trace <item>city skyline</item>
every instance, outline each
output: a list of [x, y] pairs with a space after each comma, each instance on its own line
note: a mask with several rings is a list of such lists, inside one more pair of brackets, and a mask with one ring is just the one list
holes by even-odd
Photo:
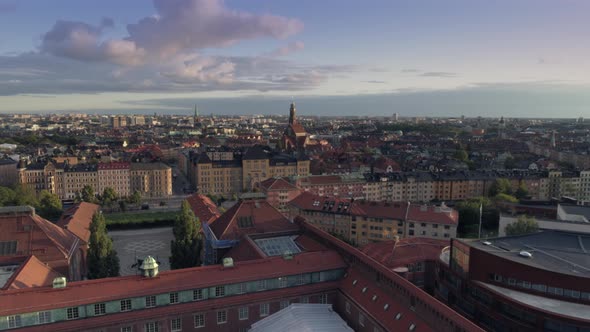
[[360, 109], [368, 115], [440, 116], [577, 117], [587, 114], [590, 97], [587, 93], [590, 81], [584, 74], [590, 71], [590, 48], [582, 42], [590, 26], [584, 16], [590, 4], [582, 1], [499, 1], [492, 3], [465, 1], [406, 3], [402, 1], [361, 3], [349, 1], [258, 2], [205, 0], [145, 1], [121, 4], [111, 1], [89, 4], [66, 0], [54, 2], [0, 0], [0, 16], [6, 28], [0, 34], [0, 112], [47, 112], [58, 111], [182, 113], [198, 102], [204, 113], [229, 114], [265, 113], [283, 114], [281, 105], [295, 99], [303, 115], [358, 115]]

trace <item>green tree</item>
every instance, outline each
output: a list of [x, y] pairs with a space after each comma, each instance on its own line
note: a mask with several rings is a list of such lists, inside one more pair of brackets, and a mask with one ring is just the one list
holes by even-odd
[[116, 252], [114, 249], [112, 239], [108, 236], [106, 228], [106, 222], [104, 217], [101, 212], [97, 212], [93, 217], [90, 227], [91, 234], [90, 236], [88, 254], [87, 252], [88, 271], [87, 275], [89, 279], [94, 279], [118, 276], [119, 274], [119, 260]]
[[14, 205], [27, 205], [35, 207], [39, 207], [39, 201], [35, 192], [32, 188], [24, 185], [18, 185], [15, 189], [15, 193], [16, 199], [15, 197]]
[[6, 187], [0, 187], [0, 206], [8, 206], [13, 205], [16, 200], [16, 195], [15, 191], [10, 188]]
[[199, 219], [195, 216], [186, 200], [182, 202], [181, 209], [176, 217], [173, 229], [174, 238], [171, 242], [171, 255], [169, 259], [171, 267], [171, 269], [178, 269], [198, 266], [200, 262], [201, 241], [199, 233], [200, 233], [201, 225]]
[[515, 193], [515, 197], [519, 199], [521, 199], [525, 198], [529, 196], [529, 194], [528, 190], [524, 184], [525, 183], [521, 183]]
[[500, 193], [493, 197], [495, 202], [500, 202], [517, 203], [518, 201], [519, 200], [515, 197], [511, 195], [503, 193]]
[[517, 235], [532, 233], [538, 231], [538, 225], [537, 221], [533, 218], [525, 215], [520, 215], [515, 223], [506, 225], [505, 230], [506, 234], [510, 236]]
[[501, 193], [511, 195], [512, 193], [512, 188], [511, 184], [509, 180], [504, 178], [497, 178], [492, 185], [489, 190], [489, 197], [493, 197]]
[[110, 187], [106, 187], [103, 191], [103, 192], [100, 198], [102, 206], [109, 206], [109, 207], [115, 202], [118, 200], [118, 196], [114, 189]]
[[468, 153], [463, 149], [457, 149], [454, 154], [454, 158], [460, 161], [462, 161], [464, 162], [468, 160]]
[[97, 203], [96, 193], [95, 192], [93, 187], [89, 185], [85, 185], [82, 190], [80, 194], [80, 197], [82, 201], [90, 203]]
[[63, 211], [62, 203], [58, 196], [46, 190], [40, 191], [38, 210], [39, 215], [47, 219], [56, 220], [60, 216]]
[[131, 196], [129, 196], [129, 203], [132, 204], [137, 205], [141, 203], [142, 197], [140, 192], [136, 190], [136, 192], [135, 190]]
[[479, 228], [480, 212], [480, 205], [482, 208], [482, 213], [481, 217], [482, 223], [482, 229], [497, 229], [499, 218], [499, 212], [495, 207], [492, 201], [486, 197], [478, 197], [460, 202], [456, 205], [459, 215], [458, 233], [464, 237], [473, 236], [477, 236]]

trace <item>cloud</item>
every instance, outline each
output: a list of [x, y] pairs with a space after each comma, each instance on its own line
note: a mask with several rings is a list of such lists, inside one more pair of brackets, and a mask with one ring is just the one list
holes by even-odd
[[384, 84], [388, 83], [386, 81], [376, 80], [370, 80], [366, 81], [361, 81], [365, 83], [378, 84]]
[[416, 73], [421, 71], [418, 69], [408, 68], [406, 69], [402, 69], [401, 72], [404, 73]]
[[169, 78], [176, 83], [190, 83], [211, 82], [224, 84], [233, 83], [235, 64], [227, 60], [217, 59], [213, 57], [202, 57], [195, 54], [178, 57], [174, 64], [170, 66], [172, 68], [162, 72], [162, 75]]
[[300, 51], [304, 49], [304, 43], [301, 41], [297, 41], [288, 44], [282, 47], [276, 49], [268, 54], [268, 56], [273, 57], [277, 57], [289, 55], [289, 54]]
[[[154, 0], [156, 14], [142, 19], [135, 23], [127, 25], [128, 36], [122, 39], [102, 40], [104, 28], [114, 27], [113, 19], [105, 18], [96, 26], [81, 22], [60, 20], [42, 37], [41, 51], [55, 55], [85, 61], [106, 61], [121, 65], [138, 65], [148, 62], [157, 63], [182, 54], [189, 54], [201, 49], [229, 46], [243, 40], [267, 37], [281, 39], [300, 32], [303, 28], [303, 23], [299, 20], [269, 14], [257, 15], [242, 11], [231, 10], [225, 6], [222, 0]], [[291, 48], [302, 47], [302, 44], [295, 43]]]
[[427, 77], [432, 77], [449, 78], [458, 76], [455, 74], [457, 73], [446, 72], [426, 72], [422, 73], [418, 76]]

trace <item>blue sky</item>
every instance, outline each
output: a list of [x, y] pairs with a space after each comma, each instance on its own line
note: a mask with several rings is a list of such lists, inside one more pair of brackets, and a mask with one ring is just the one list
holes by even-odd
[[368, 114], [438, 115], [573, 117], [590, 115], [590, 19], [590, 2], [583, 0], [432, 0], [398, 1], [300, 0], [296, 1], [192, 0], [75, 1], [71, 0], [0, 0], [0, 112], [100, 111], [105, 112], [189, 112], [192, 104], [201, 103], [213, 112], [235, 114], [259, 109], [265, 113], [284, 113], [284, 103], [295, 98], [302, 114], [358, 114], [360, 108]]

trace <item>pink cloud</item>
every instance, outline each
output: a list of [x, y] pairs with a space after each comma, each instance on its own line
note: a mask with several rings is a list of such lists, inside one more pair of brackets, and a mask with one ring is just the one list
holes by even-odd
[[301, 41], [297, 41], [288, 44], [273, 51], [268, 54], [268, 55], [272, 57], [283, 56], [289, 55], [289, 54], [300, 51], [304, 49], [304, 43]]

